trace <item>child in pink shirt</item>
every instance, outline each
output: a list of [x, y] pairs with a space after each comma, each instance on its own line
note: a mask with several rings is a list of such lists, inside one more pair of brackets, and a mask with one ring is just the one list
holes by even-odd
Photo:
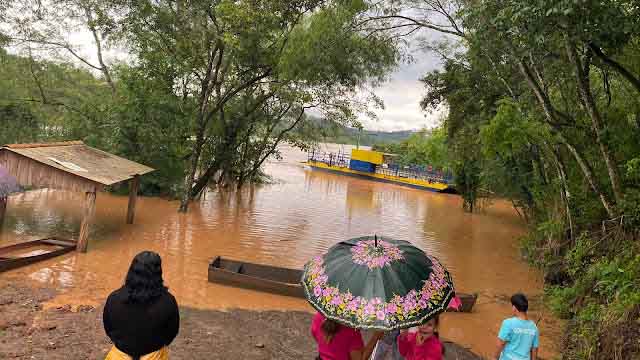
[[318, 345], [319, 358], [322, 360], [355, 360], [368, 359], [372, 352], [377, 342], [385, 333], [380, 332], [375, 334], [365, 347], [363, 340], [359, 330], [350, 328], [339, 324], [331, 320], [326, 319], [322, 314], [317, 313], [312, 320], [311, 332]]
[[409, 334], [407, 330], [403, 330], [398, 338], [398, 344], [399, 352], [408, 360], [443, 360], [443, 345], [439, 339], [437, 328], [439, 322], [437, 316], [419, 327], [417, 332]]

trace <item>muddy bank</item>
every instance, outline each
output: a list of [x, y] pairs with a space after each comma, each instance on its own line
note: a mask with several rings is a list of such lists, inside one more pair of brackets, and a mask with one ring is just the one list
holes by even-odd
[[[68, 360], [103, 359], [111, 345], [103, 330], [101, 318], [102, 309], [89, 306], [63, 306], [44, 310], [43, 303], [55, 295], [54, 291], [44, 288], [33, 288], [21, 285], [0, 283], [0, 359]], [[181, 331], [171, 348], [171, 359], [310, 359], [315, 357], [315, 347], [308, 330], [311, 317], [310, 313], [293, 311], [286, 312], [268, 311], [263, 312], [236, 310], [227, 312], [203, 310], [181, 307]], [[446, 343], [448, 359], [475, 360], [480, 358], [453, 343]]]

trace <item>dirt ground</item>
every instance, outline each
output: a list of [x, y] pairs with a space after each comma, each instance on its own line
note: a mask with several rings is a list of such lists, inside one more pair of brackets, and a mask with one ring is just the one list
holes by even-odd
[[[315, 359], [315, 344], [309, 333], [311, 314], [303, 312], [282, 312], [272, 311], [260, 312], [241, 310], [225, 311], [200, 310], [181, 306], [181, 332], [170, 348], [171, 359], [207, 360], [216, 359]], [[42, 303], [56, 295], [54, 291], [44, 288], [34, 288], [18, 284], [0, 283], [0, 359], [93, 360], [103, 359], [111, 345], [103, 330], [102, 323], [102, 309], [89, 306], [72, 307], [68, 305], [44, 311]], [[476, 360], [481, 358], [451, 342], [445, 342], [447, 360]]]

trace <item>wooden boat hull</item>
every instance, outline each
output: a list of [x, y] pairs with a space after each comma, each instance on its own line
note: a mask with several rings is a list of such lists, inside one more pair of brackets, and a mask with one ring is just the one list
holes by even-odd
[[216, 257], [209, 266], [208, 278], [209, 282], [217, 283], [277, 294], [287, 296], [301, 298], [305, 298], [303, 289], [300, 283], [302, 276], [302, 271], [298, 270], [257, 264], [247, 263]]
[[[304, 291], [300, 283], [302, 277], [303, 271], [299, 270], [237, 261], [224, 258], [218, 256], [210, 263], [208, 273], [208, 282], [217, 283], [259, 291], [300, 298], [305, 298]], [[477, 300], [477, 294], [456, 293], [460, 299], [462, 304], [459, 312], [471, 312]]]
[[[6, 246], [0, 248], [0, 272], [3, 272], [55, 257], [68, 253], [76, 249], [76, 242], [68, 240], [53, 238], [49, 238], [38, 240]], [[10, 256], [9, 254], [13, 252], [38, 247], [49, 247], [53, 248], [49, 251], [35, 255], [20, 257]]]

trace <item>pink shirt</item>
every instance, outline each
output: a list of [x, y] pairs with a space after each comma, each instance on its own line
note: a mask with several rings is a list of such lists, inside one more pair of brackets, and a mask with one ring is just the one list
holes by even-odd
[[398, 338], [398, 344], [399, 352], [408, 360], [442, 360], [442, 344], [436, 336], [431, 336], [425, 340], [422, 344], [418, 345], [416, 341], [417, 333], [409, 333], [407, 334], [401, 334]]
[[352, 328], [341, 326], [337, 333], [333, 337], [330, 343], [325, 342], [325, 336], [321, 327], [325, 319], [324, 315], [317, 313], [314, 317], [312, 322], [311, 329], [312, 334], [318, 345], [318, 350], [321, 360], [350, 360], [350, 352], [355, 351], [362, 350], [364, 345], [360, 331]]

